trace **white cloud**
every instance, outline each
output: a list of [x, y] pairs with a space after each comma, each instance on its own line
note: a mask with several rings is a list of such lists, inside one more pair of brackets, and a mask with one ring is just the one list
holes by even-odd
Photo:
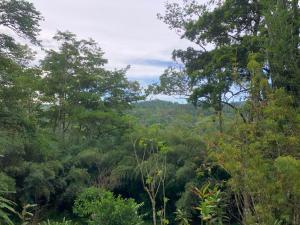
[[170, 61], [172, 51], [176, 48], [184, 48], [188, 46], [188, 42], [180, 39], [178, 35], [168, 29], [168, 27], [156, 18], [156, 14], [164, 11], [164, 4], [165, 0], [78, 0], [31, 0], [42, 14], [45, 19], [42, 23], [41, 39], [44, 40], [44, 45], [49, 48], [55, 46], [51, 43], [51, 39], [57, 30], [68, 30], [75, 33], [81, 38], [92, 38], [96, 40], [102, 48], [105, 53], [105, 57], [109, 60], [109, 68], [121, 68], [131, 64], [131, 68], [127, 74], [131, 79], [144, 80], [153, 77], [157, 77], [165, 70], [161, 66], [155, 65], [142, 65], [133, 61], [154, 60]]

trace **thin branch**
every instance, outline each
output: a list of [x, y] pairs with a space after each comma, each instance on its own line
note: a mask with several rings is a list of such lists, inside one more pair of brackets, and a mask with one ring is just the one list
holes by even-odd
[[232, 104], [228, 102], [224, 101], [221, 101], [221, 103], [222, 103], [229, 106], [237, 112], [238, 112], [242, 119], [243, 119], [244, 123], [247, 123], [247, 119], [246, 118], [243, 114], [243, 113], [240, 112], [239, 109]]

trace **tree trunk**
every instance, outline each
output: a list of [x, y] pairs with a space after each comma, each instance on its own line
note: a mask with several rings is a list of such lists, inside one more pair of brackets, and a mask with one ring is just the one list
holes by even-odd
[[246, 192], [245, 194], [244, 192], [243, 197], [243, 224], [246, 225], [247, 225], [247, 219], [250, 213], [250, 202], [249, 197]]
[[153, 222], [153, 225], [157, 225], [156, 214], [156, 202], [153, 198], [151, 201], [152, 207]]

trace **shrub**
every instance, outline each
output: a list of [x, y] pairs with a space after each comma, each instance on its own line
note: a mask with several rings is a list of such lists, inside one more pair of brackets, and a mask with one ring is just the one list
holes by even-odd
[[75, 202], [74, 207], [74, 213], [82, 217], [87, 218], [88, 224], [93, 225], [139, 225], [143, 224], [142, 217], [138, 214], [138, 210], [141, 206], [141, 204], [137, 204], [133, 199], [124, 199], [119, 196], [115, 197], [112, 192], [97, 188], [93, 187], [85, 190], [79, 195]]

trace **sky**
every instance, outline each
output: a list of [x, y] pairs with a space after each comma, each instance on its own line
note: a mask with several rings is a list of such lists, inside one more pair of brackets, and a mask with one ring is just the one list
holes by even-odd
[[118, 68], [119, 69], [131, 65], [127, 75], [130, 80], [138, 80], [142, 85], [152, 83], [158, 81], [158, 78], [168, 66], [172, 65], [171, 54], [174, 49], [186, 48], [189, 44], [187, 40], [183, 40], [173, 31], [169, 30], [167, 25], [157, 19], [157, 13], [164, 13], [164, 8], [165, 0], [62, 0], [30, 0], [42, 14], [45, 20], [41, 22], [41, 29], [40, 38], [46, 48], [52, 48], [54, 44], [51, 39], [58, 30], [63, 31], [67, 30], [73, 32], [80, 38], [92, 38], [98, 42], [109, 62], [107, 66], [110, 69]]

